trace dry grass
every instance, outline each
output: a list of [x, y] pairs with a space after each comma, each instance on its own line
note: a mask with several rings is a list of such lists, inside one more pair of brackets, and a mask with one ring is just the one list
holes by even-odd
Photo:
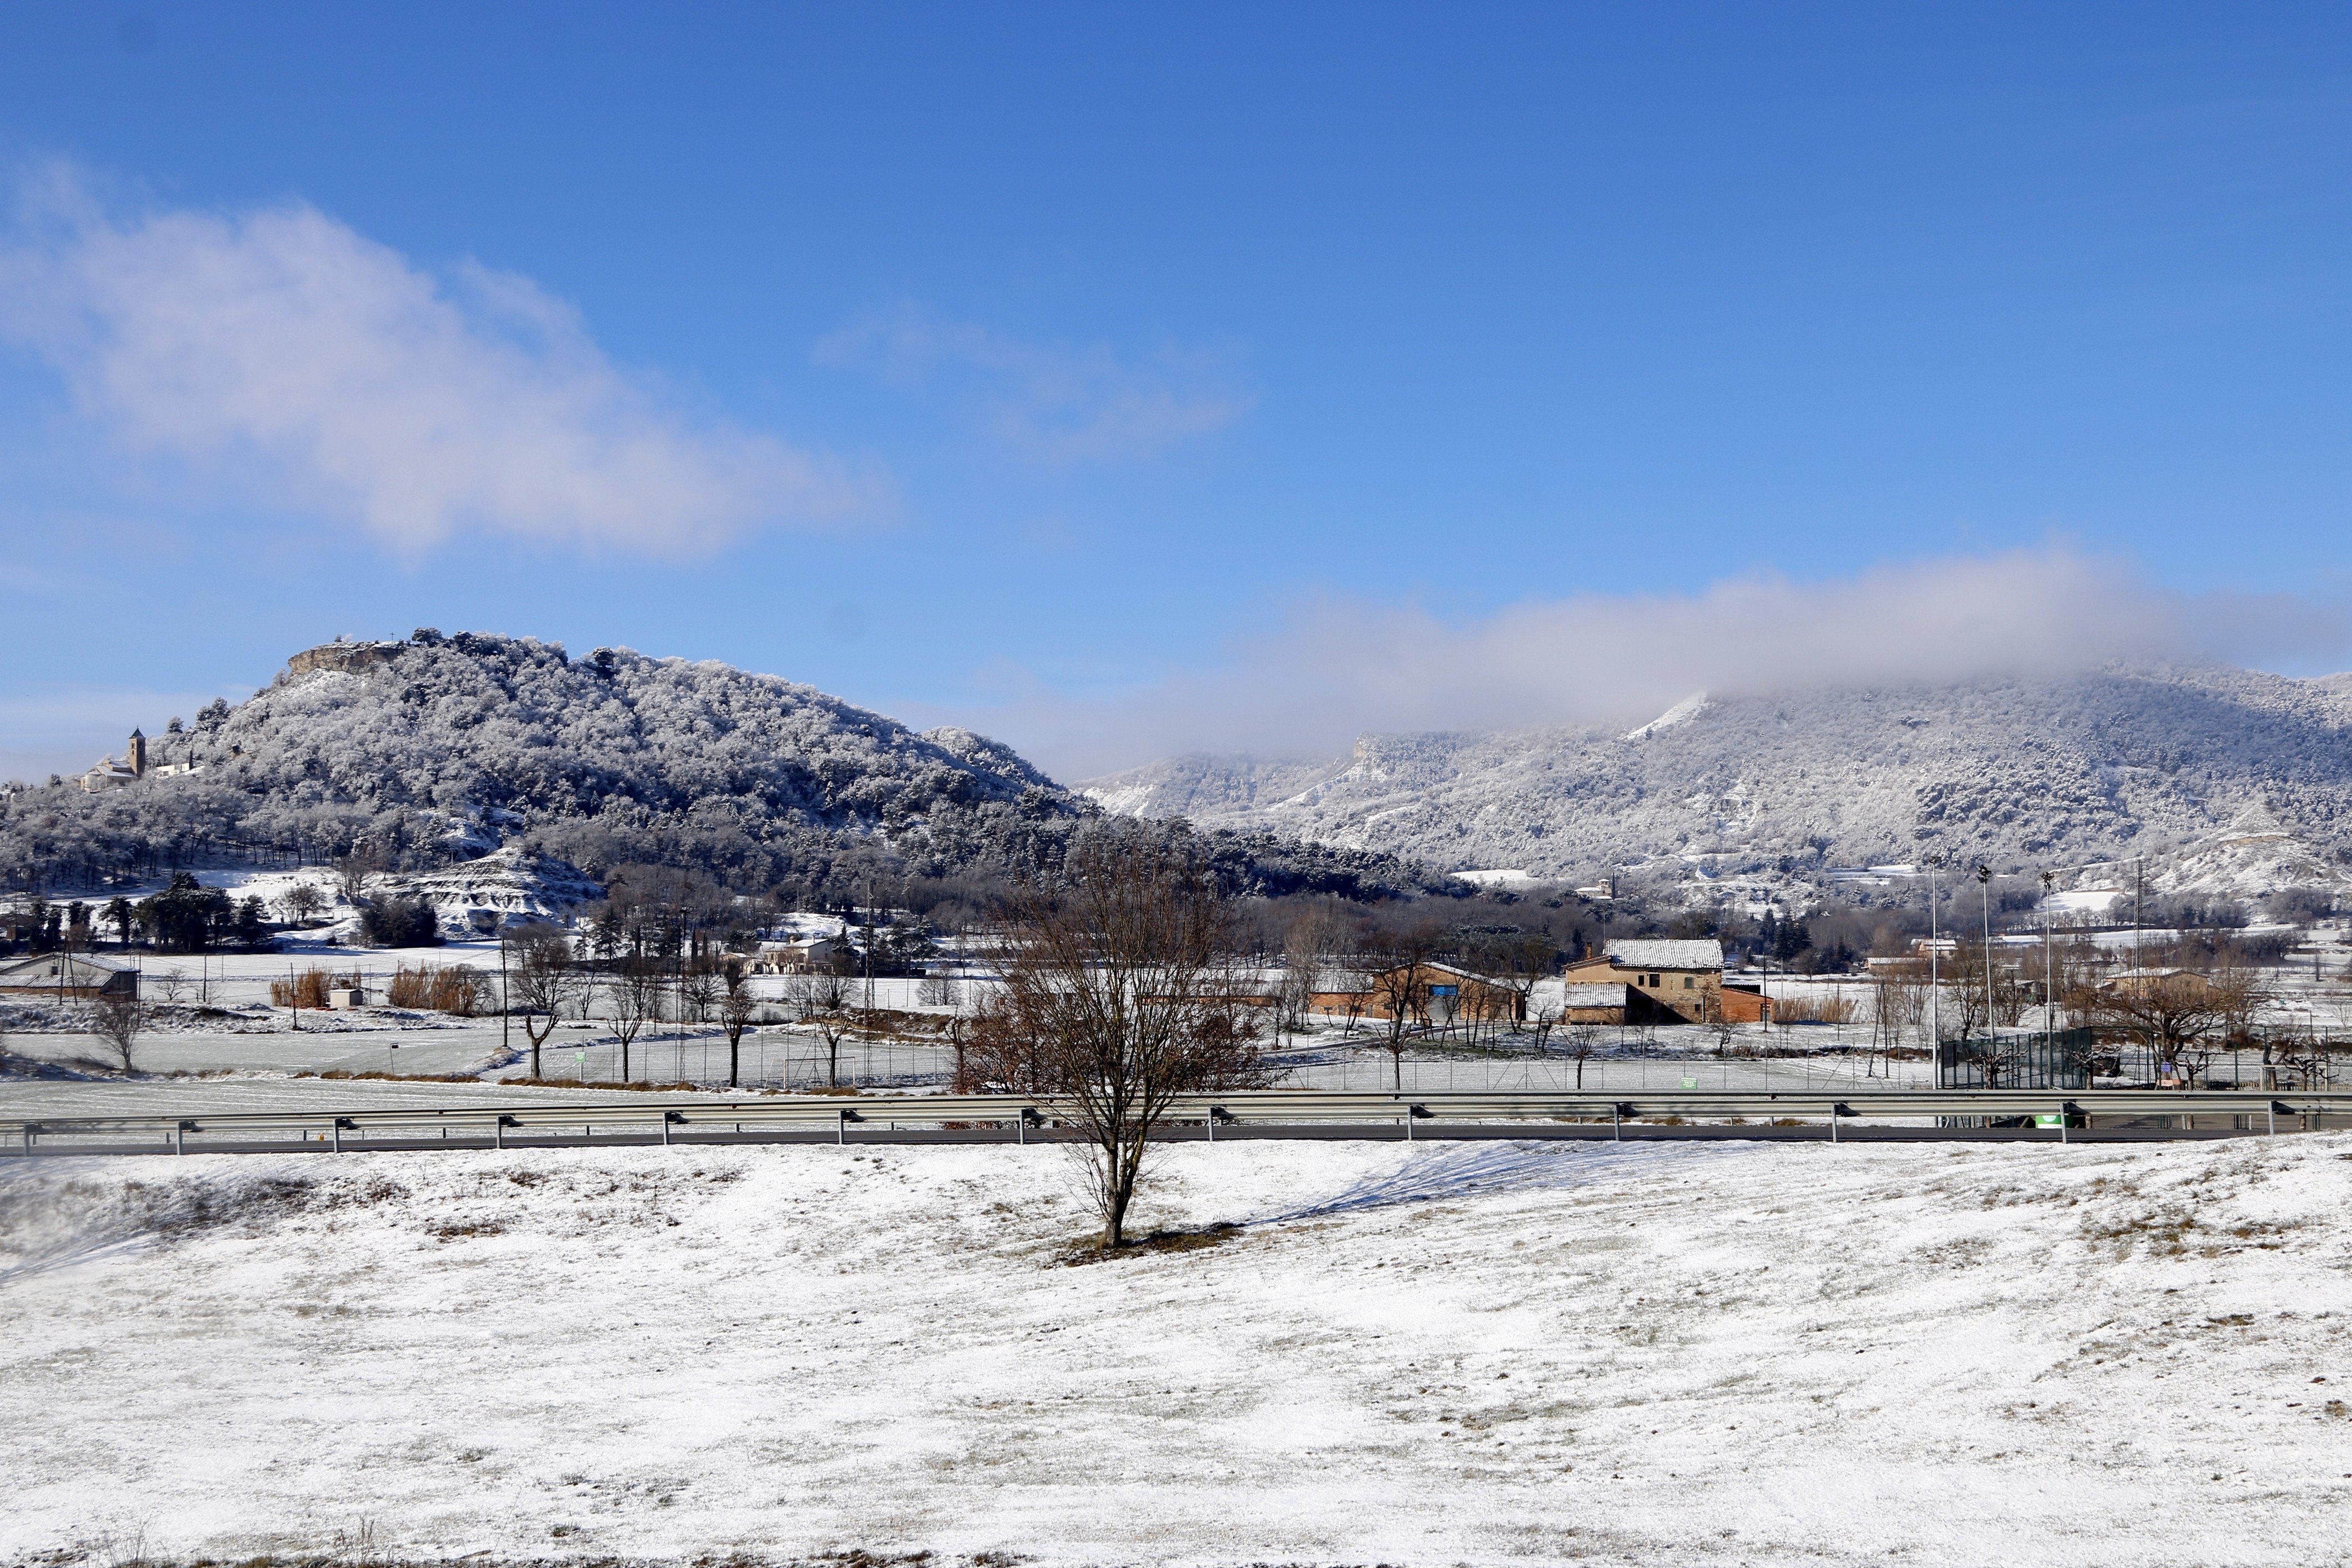
[[1092, 1240], [1074, 1246], [1055, 1257], [1057, 1264], [1073, 1267], [1122, 1259], [1150, 1254], [1181, 1253], [1213, 1247], [1242, 1237], [1244, 1230], [1235, 1222], [1223, 1222], [1198, 1230], [1164, 1229], [1126, 1241], [1117, 1247], [1109, 1249]]
[[480, 978], [469, 966], [430, 964], [413, 966], [403, 964], [397, 968], [385, 992], [388, 1004], [395, 1007], [436, 1011], [460, 1016], [474, 1016], [482, 997]]
[[1861, 1008], [1855, 999], [1844, 997], [1794, 997], [1774, 996], [1771, 1013], [1775, 1021], [1785, 1023], [1850, 1024], [1858, 1021]]
[[363, 984], [362, 977], [356, 972], [340, 975], [327, 969], [313, 967], [282, 980], [270, 981], [270, 996], [273, 1005], [284, 1007], [298, 1006], [323, 1012], [329, 1007], [328, 994], [331, 989], [358, 988]]
[[[503, 1086], [541, 1087], [583, 1089], [672, 1093], [704, 1091], [706, 1086], [686, 1081], [661, 1083], [646, 1080], [625, 1082], [585, 1080], [568, 1078], [551, 1078], [525, 1076], [494, 1080]], [[741, 1090], [738, 1093], [775, 1093], [775, 1090]]]

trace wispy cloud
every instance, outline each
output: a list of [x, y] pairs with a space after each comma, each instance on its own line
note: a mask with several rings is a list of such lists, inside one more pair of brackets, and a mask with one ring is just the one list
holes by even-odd
[[883, 505], [888, 491], [877, 478], [759, 433], [688, 421], [604, 355], [572, 309], [524, 278], [468, 264], [439, 276], [316, 209], [298, 203], [246, 211], [117, 210], [93, 197], [75, 171], [55, 169], [24, 182], [14, 231], [0, 247], [0, 333], [33, 348], [63, 375], [79, 410], [130, 451], [179, 459], [239, 488], [358, 522], [400, 548], [421, 551], [462, 529], [484, 529], [564, 544], [667, 554], [701, 552], [753, 525], [834, 521]]
[[819, 342], [814, 357], [822, 364], [868, 371], [897, 385], [921, 386], [951, 382], [957, 394], [970, 400], [984, 430], [1028, 457], [1054, 464], [1136, 458], [1223, 427], [1247, 411], [1252, 399], [1228, 386], [1230, 354], [1164, 351], [1138, 363], [1101, 342], [1068, 348], [1028, 343], [975, 325], [941, 322], [911, 310], [844, 329]]
[[2342, 657], [2352, 645], [2352, 617], [2343, 606], [2290, 595], [2180, 595], [2154, 585], [2128, 563], [2056, 549], [1909, 562], [1826, 583], [1797, 583], [1768, 573], [1724, 580], [1686, 595], [1580, 595], [1522, 603], [1475, 620], [1446, 622], [1418, 606], [1328, 597], [1299, 608], [1275, 636], [1235, 645], [1216, 667], [1177, 673], [1118, 700], [1075, 700], [1034, 688], [965, 721], [1000, 735], [1064, 778], [1080, 777], [1188, 750], [1251, 751], [1268, 755], [1333, 754], [1362, 732], [1629, 723], [1649, 718], [1687, 694], [1951, 681], [1980, 677], [2051, 675], [2088, 668], [2108, 660], [2215, 657], [2241, 661]]

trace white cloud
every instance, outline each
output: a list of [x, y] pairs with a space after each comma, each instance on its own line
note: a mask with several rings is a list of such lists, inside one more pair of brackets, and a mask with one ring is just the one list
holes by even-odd
[[867, 370], [894, 384], [917, 386], [950, 374], [965, 378], [985, 430], [1031, 458], [1055, 464], [1138, 457], [1221, 428], [1246, 411], [1251, 399], [1219, 384], [1226, 355], [1165, 352], [1143, 366], [1125, 361], [1107, 343], [1071, 348], [1029, 344], [975, 325], [937, 322], [914, 310], [832, 333], [818, 344], [814, 356], [819, 363]]
[[1696, 691], [1729, 693], [2065, 673], [2112, 659], [2340, 658], [2352, 641], [2352, 619], [2335, 607], [2289, 596], [2186, 595], [2155, 587], [2128, 564], [2051, 548], [1984, 557], [1921, 560], [1811, 584], [1763, 574], [1719, 581], [1687, 595], [1576, 595], [1523, 603], [1469, 622], [1447, 623], [1420, 607], [1326, 597], [1298, 610], [1274, 637], [1238, 644], [1218, 667], [1180, 673], [1118, 700], [1076, 700], [1035, 689], [964, 721], [1005, 738], [1062, 778], [1081, 777], [1189, 750], [1248, 751], [1269, 756], [1333, 755], [1361, 732], [1640, 723]]
[[757, 433], [688, 424], [604, 357], [572, 309], [523, 278], [467, 264], [440, 278], [312, 207], [296, 204], [245, 212], [153, 211], [123, 217], [104, 209], [68, 171], [30, 184], [14, 239], [0, 252], [0, 332], [35, 349], [63, 375], [79, 411], [131, 451], [184, 460], [281, 501], [358, 521], [399, 548], [423, 550], [461, 529], [479, 528], [569, 544], [662, 553], [701, 551], [753, 524], [832, 520], [877, 506], [885, 487], [836, 463]]

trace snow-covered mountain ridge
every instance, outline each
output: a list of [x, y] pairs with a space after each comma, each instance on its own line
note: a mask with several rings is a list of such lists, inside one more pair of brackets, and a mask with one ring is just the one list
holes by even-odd
[[1691, 879], [1812, 877], [1832, 867], [1914, 862], [1938, 850], [2008, 871], [2074, 867], [2120, 857], [2147, 856], [2151, 879], [2167, 888], [2251, 895], [2279, 886], [2343, 880], [2352, 852], [2352, 676], [2299, 679], [2216, 665], [2105, 669], [2067, 679], [1690, 698], [1642, 727], [1361, 736], [1349, 757], [1307, 763], [1194, 754], [1084, 784], [1081, 792], [1110, 810], [1277, 831], [1414, 858], [1440, 870], [1508, 868], [1579, 881], [1636, 867]]
[[[954, 726], [922, 732], [804, 685], [723, 665], [601, 647], [583, 659], [536, 639], [423, 630], [410, 639], [329, 644], [297, 654], [271, 684], [236, 706], [219, 700], [148, 742], [148, 772], [89, 795], [70, 782], [0, 793], [0, 885], [85, 887], [166, 866], [326, 858], [361, 842], [388, 852], [406, 873], [478, 858], [507, 846], [555, 857], [594, 876], [632, 862], [698, 868], [737, 888], [843, 892], [874, 881], [1051, 865], [1069, 835], [1100, 812], [998, 742]], [[1412, 880], [1410, 871], [1379, 857], [1244, 834], [1210, 837], [1203, 848], [1236, 885], [1265, 890], [1372, 891]]]

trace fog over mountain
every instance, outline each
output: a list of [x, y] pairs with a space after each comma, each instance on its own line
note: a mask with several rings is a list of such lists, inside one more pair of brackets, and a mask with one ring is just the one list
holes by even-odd
[[2145, 855], [2152, 885], [2250, 895], [2275, 886], [2341, 880], [2352, 858], [2352, 675], [2300, 679], [2205, 663], [2119, 666], [2064, 678], [1830, 689], [1717, 700], [1698, 694], [1633, 731], [1570, 730], [1362, 735], [1350, 756], [1303, 762], [1192, 754], [1088, 782], [1082, 792], [1110, 810], [1291, 834], [1421, 859], [1433, 869], [1510, 868], [1586, 882], [1623, 868], [1678, 878], [1808, 879], [1832, 867], [1916, 861], [1940, 849], [2006, 872]]

